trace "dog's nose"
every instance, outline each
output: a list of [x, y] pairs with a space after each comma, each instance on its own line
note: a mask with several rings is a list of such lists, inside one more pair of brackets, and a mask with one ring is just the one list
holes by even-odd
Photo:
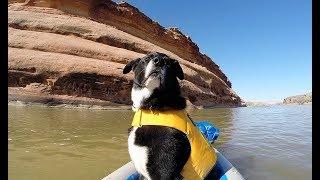
[[157, 65], [159, 63], [159, 59], [154, 59], [154, 63]]
[[161, 59], [155, 59], [153, 60], [155, 65], [158, 67], [164, 66], [163, 65], [164, 61]]

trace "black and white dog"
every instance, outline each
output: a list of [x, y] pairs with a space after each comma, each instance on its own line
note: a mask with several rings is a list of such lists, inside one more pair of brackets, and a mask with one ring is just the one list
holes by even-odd
[[[182, 179], [180, 173], [188, 159], [190, 155], [191, 148], [187, 136], [182, 132], [171, 127], [157, 126], [150, 126], [146, 125], [139, 128], [133, 126], [129, 130], [128, 147], [130, 156], [135, 165], [136, 170], [147, 179], [152, 180], [159, 179], [163, 180]], [[123, 70], [124, 75], [132, 70], [134, 74], [133, 86], [131, 96], [133, 103], [132, 107], [135, 112], [138, 109], [148, 109], [160, 111], [173, 110], [181, 110], [186, 108], [186, 102], [185, 98], [181, 96], [180, 87], [177, 78], [184, 79], [183, 71], [177, 60], [171, 58], [164, 54], [156, 52], [149, 54], [145, 57], [136, 59], [128, 63]]]

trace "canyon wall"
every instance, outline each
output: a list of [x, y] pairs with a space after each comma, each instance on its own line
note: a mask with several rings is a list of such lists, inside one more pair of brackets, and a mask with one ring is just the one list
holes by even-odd
[[[180, 62], [185, 74], [185, 80], [181, 81], [182, 93], [193, 105], [205, 107], [220, 105], [237, 106], [241, 105], [241, 99], [231, 88], [231, 83], [226, 76], [208, 56], [199, 52], [199, 48], [195, 43], [176, 28], [170, 28], [166, 29], [146, 16], [136, 8], [126, 3], [117, 3], [107, 0], [100, 1], [96, 0], [27, 0], [26, 2], [18, 3], [9, 0], [8, 11], [8, 39], [9, 43], [8, 76], [9, 94], [10, 89], [19, 88], [19, 91], [15, 89], [14, 93], [21, 91], [36, 93], [46, 96], [58, 95], [65, 95], [69, 97], [84, 97], [122, 104], [131, 105], [130, 90], [132, 86], [133, 73], [123, 75], [122, 70], [125, 64], [131, 60], [143, 56], [148, 53], [158, 51], [166, 54]], [[45, 91], [36, 91], [37, 87], [45, 87]]]

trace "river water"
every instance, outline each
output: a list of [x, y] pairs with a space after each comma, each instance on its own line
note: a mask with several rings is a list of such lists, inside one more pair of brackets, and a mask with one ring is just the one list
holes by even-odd
[[[28, 106], [16, 103], [9, 103], [8, 135], [9, 175], [9, 180], [69, 180], [73, 179], [82, 180], [89, 180], [100, 179], [130, 160], [127, 150], [127, 132], [133, 115], [131, 111], [78, 109], [37, 106]], [[297, 105], [284, 106], [278, 105], [277, 106], [228, 108], [220, 108], [194, 111], [190, 114], [194, 120], [207, 120], [215, 124], [220, 130], [220, 136], [215, 145], [238, 170], [246, 179], [269, 180], [306, 180], [311, 179], [312, 167], [311, 133], [312, 105], [301, 106]]]

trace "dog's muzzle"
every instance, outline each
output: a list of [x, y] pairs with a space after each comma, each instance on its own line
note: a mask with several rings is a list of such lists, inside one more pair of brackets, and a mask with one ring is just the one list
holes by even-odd
[[162, 75], [161, 71], [157, 71], [159, 70], [155, 71], [152, 71], [147, 78], [146, 78], [140, 83], [135, 79], [133, 79], [133, 83], [139, 87], [142, 88], [146, 87], [146, 84], [145, 84], [147, 80], [148, 80], [151, 75], [155, 74], [159, 74], [159, 78], [161, 79], [161, 73]]

